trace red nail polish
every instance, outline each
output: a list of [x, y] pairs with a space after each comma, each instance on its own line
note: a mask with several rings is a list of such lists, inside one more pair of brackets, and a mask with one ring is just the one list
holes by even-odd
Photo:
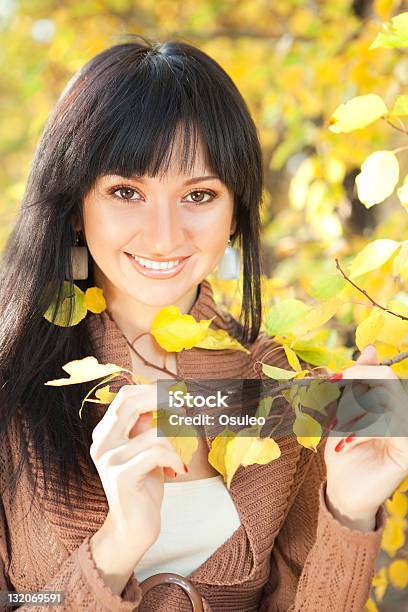
[[183, 464], [185, 472], [187, 473], [189, 471], [187, 465], [185, 464]]
[[175, 470], [174, 472], [174, 478], [178, 477], [177, 476], [177, 472]]
[[344, 375], [340, 372], [333, 375], [329, 376], [327, 380], [331, 381], [335, 381], [342, 380], [343, 376]]
[[346, 443], [348, 443], [352, 441], [356, 435], [356, 433], [354, 432], [348, 436], [345, 440]]
[[341, 439], [335, 447], [335, 451], [338, 452], [340, 452], [343, 448], [345, 444], [345, 442], [344, 438], [342, 439]]

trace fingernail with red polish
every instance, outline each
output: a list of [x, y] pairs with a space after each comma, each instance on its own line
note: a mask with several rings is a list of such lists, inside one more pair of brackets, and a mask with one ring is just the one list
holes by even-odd
[[354, 431], [353, 433], [348, 436], [345, 440], [346, 443], [349, 443], [350, 442], [355, 438], [356, 434]]
[[343, 448], [345, 444], [345, 442], [344, 438], [342, 439], [341, 439], [335, 447], [335, 451], [338, 452], [340, 452]]
[[341, 372], [333, 375], [329, 376], [327, 380], [332, 381], [337, 381], [342, 379], [343, 378], [343, 374]]
[[187, 473], [189, 471], [187, 465], [185, 464], [183, 464], [185, 472]]

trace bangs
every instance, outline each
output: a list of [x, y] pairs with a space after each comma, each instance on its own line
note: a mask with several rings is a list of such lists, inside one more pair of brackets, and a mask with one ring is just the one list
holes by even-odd
[[136, 102], [125, 110], [112, 129], [111, 137], [106, 139], [103, 145], [104, 154], [98, 165], [98, 175], [104, 175], [110, 173], [129, 177], [133, 175], [141, 176], [146, 174], [151, 177], [166, 174], [172, 164], [183, 174], [191, 174], [196, 163], [197, 149], [200, 142], [204, 156], [204, 165], [216, 174], [214, 166], [211, 162], [208, 148], [202, 134], [190, 113], [174, 113], [174, 109], [164, 101], [155, 99], [152, 105], [148, 104], [144, 109], [142, 113]]
[[100, 175], [115, 174], [127, 177], [148, 175], [152, 177], [165, 174], [174, 162], [180, 173], [190, 175], [196, 162], [197, 147], [201, 145], [204, 166], [212, 173], [218, 176], [235, 195], [243, 195], [245, 188], [245, 179], [251, 147], [244, 133], [244, 122], [240, 122], [240, 109], [226, 95], [225, 83], [211, 80], [205, 67], [194, 65], [192, 69], [186, 61], [176, 57], [167, 58], [163, 50], [159, 53], [150, 52], [135, 65], [115, 70], [116, 74], [110, 77], [93, 73], [97, 90], [91, 116], [82, 126], [83, 161], [88, 189]]

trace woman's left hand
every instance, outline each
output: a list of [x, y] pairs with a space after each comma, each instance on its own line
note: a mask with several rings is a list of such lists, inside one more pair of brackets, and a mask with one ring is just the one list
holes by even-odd
[[[365, 531], [370, 531], [375, 528], [376, 515], [380, 506], [394, 491], [408, 473], [408, 405], [407, 394], [397, 376], [390, 367], [378, 365], [378, 359], [375, 347], [369, 344], [362, 352], [355, 365], [343, 371], [343, 379], [375, 379], [370, 384], [370, 390], [366, 391], [364, 383], [357, 383], [357, 388], [365, 390], [354, 405], [346, 404], [347, 422], [358, 405], [361, 415], [354, 413], [354, 428], [341, 437], [333, 432], [327, 438], [325, 449], [325, 459], [327, 470], [326, 503], [332, 514], [341, 522], [347, 526]], [[389, 431], [381, 430], [385, 425], [387, 411], [393, 420], [394, 435], [389, 435]], [[346, 431], [341, 425], [342, 412], [337, 413], [340, 420], [336, 427], [337, 431]], [[369, 408], [369, 412], [364, 412], [360, 407], [365, 404]], [[347, 395], [346, 391], [339, 404], [343, 403]], [[394, 426], [398, 419], [398, 430]], [[364, 420], [370, 424], [364, 426]], [[383, 425], [378, 425], [381, 418]], [[366, 415], [359, 420], [355, 418]], [[376, 436], [371, 435], [375, 430]]]

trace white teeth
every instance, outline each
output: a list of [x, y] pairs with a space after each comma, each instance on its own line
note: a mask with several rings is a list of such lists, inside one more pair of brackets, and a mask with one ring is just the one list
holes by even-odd
[[177, 260], [169, 262], [156, 262], [149, 260], [144, 259], [136, 256], [132, 256], [135, 260], [139, 262], [142, 266], [149, 269], [158, 270], [163, 270], [175, 268], [180, 262], [180, 260]]

